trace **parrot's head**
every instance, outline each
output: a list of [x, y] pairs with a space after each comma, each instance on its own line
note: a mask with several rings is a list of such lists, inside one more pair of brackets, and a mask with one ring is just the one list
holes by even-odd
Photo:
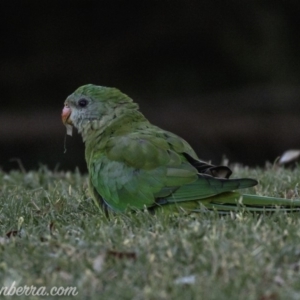
[[113, 88], [88, 84], [80, 87], [66, 99], [62, 113], [62, 120], [67, 129], [67, 134], [72, 135], [72, 126], [74, 126], [81, 132], [90, 124], [91, 126], [98, 127], [104, 126], [107, 122], [126, 109], [137, 109], [138, 105], [130, 98], [119, 90], [115, 88]]

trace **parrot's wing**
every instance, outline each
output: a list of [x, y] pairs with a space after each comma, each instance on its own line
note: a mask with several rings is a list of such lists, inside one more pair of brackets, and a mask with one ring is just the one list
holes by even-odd
[[170, 195], [172, 192], [182, 185], [194, 182], [197, 178], [197, 170], [187, 162], [183, 156], [175, 152], [172, 146], [165, 139], [149, 135], [143, 135], [137, 133], [118, 137], [111, 137], [107, 143], [104, 151], [99, 154], [94, 154], [89, 164], [89, 172], [93, 186], [111, 208], [122, 211], [129, 207], [140, 208], [153, 206], [156, 199]]
[[165, 198], [168, 203], [177, 202], [205, 199], [219, 194], [232, 191], [237, 189], [241, 189], [251, 187], [257, 184], [256, 180], [248, 178], [234, 179], [229, 179], [217, 178], [204, 174], [199, 174], [198, 179], [194, 182], [183, 186], [178, 189], [171, 195]]
[[208, 175], [203, 174], [199, 175], [197, 169], [188, 162], [182, 153], [178, 153], [179, 147], [175, 150], [172, 144], [165, 139], [155, 136], [136, 133], [124, 136], [111, 137], [107, 143], [104, 151], [98, 155], [94, 154], [93, 158], [90, 162], [89, 169], [92, 184], [108, 206], [115, 210], [123, 211], [128, 207], [140, 209], [144, 207], [150, 207], [156, 204], [162, 204], [161, 200], [167, 197], [172, 201], [176, 202], [187, 201], [193, 199], [201, 199], [238, 188], [252, 186], [254, 182], [242, 184], [240, 180], [219, 179]]

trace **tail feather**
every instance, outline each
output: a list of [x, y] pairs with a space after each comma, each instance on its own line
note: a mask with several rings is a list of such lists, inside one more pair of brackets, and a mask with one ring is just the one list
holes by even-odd
[[248, 211], [253, 212], [275, 212], [279, 210], [287, 212], [293, 212], [300, 211], [300, 199], [288, 199], [273, 197], [266, 197], [257, 195], [241, 194], [237, 192], [226, 192], [208, 198], [195, 200], [191, 201], [173, 203], [171, 202], [166, 203], [166, 205], [162, 205], [163, 210], [178, 211], [178, 207], [187, 211], [191, 211], [195, 212], [203, 210], [203, 208], [210, 210], [216, 210], [220, 212], [239, 211], [243, 208]]
[[203, 205], [210, 209], [225, 210], [234, 210], [241, 209], [238, 207], [245, 207], [249, 211], [263, 212], [264, 211], [277, 211], [280, 209], [286, 211], [295, 211], [300, 210], [300, 199], [288, 199], [273, 197], [268, 197], [256, 195], [244, 194], [240, 194], [236, 192], [228, 192], [230, 193], [225, 193], [212, 197], [206, 201]]

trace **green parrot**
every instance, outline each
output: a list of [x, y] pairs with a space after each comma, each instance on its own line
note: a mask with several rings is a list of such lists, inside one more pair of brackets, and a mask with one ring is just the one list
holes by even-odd
[[161, 209], [173, 211], [183, 209], [189, 211], [196, 211], [205, 208], [223, 211], [236, 210], [240, 202], [251, 211], [275, 211], [277, 206], [282, 206], [288, 211], [300, 208], [300, 200], [290, 200], [286, 199], [243, 194], [233, 191], [239, 189], [247, 188], [257, 185], [257, 181], [249, 178], [229, 179], [232, 172], [227, 166], [215, 166], [200, 160], [192, 148], [185, 140], [174, 134], [151, 124], [139, 110], [138, 105], [129, 97], [117, 89], [89, 84], [80, 87], [66, 99], [62, 113], [62, 119], [67, 128], [67, 134], [72, 135], [73, 125], [82, 136], [85, 146], [85, 157], [89, 174], [89, 191], [94, 200], [101, 205], [104, 211], [124, 212], [129, 209], [137, 210], [147, 208], [151, 210]]

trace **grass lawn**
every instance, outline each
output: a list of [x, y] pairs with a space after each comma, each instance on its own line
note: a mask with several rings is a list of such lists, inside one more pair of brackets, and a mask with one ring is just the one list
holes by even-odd
[[[114, 215], [108, 220], [99, 210], [87, 194], [87, 177], [76, 172], [72, 173], [55, 172], [42, 167], [39, 171], [0, 173], [0, 290], [4, 287], [45, 287], [47, 292], [56, 287], [76, 287], [77, 296], [66, 296], [62, 299], [237, 299], [273, 300], [282, 299], [300, 299], [300, 213], [287, 214], [280, 211], [270, 214], [252, 214], [242, 209], [238, 212], [223, 216], [213, 212], [172, 215], [152, 215], [146, 212], [129, 213], [125, 215]], [[298, 183], [300, 179], [300, 167], [290, 171], [268, 165], [265, 170], [234, 167], [235, 177], [245, 176], [257, 178], [261, 184], [256, 188], [245, 192], [271, 196], [297, 197]], [[12, 296], [7, 298], [14, 299], [39, 299], [31, 293], [30, 295]], [[52, 299], [49, 296], [42, 299]], [[62, 293], [62, 289], [55, 291]]]

